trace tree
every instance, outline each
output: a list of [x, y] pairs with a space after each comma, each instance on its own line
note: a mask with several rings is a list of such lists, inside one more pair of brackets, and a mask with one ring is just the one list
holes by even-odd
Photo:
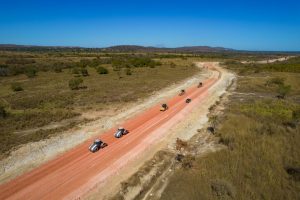
[[100, 65], [97, 69], [97, 72], [100, 74], [108, 74], [109, 72], [107, 69], [101, 66]]
[[83, 82], [84, 81], [80, 78], [73, 78], [75, 79], [71, 79], [69, 82], [69, 86], [71, 90], [76, 90], [80, 89], [80, 86]]
[[12, 90], [17, 92], [18, 91], [23, 91], [23, 89], [21, 85], [19, 84], [21, 83], [13, 83], [12, 82], [11, 87]]

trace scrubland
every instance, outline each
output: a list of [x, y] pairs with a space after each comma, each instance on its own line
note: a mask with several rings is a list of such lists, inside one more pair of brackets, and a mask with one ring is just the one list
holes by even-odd
[[5, 156], [13, 149], [22, 144], [43, 139], [57, 134], [75, 125], [71, 123], [54, 129], [42, 128], [52, 123], [58, 123], [64, 120], [80, 118], [79, 122], [86, 120], [81, 118], [82, 114], [91, 111], [102, 111], [108, 108], [118, 107], [127, 103], [133, 103], [139, 99], [149, 97], [152, 93], [170, 85], [176, 83], [200, 71], [197, 67], [193, 65], [193, 58], [186, 58], [179, 56], [166, 57], [144, 54], [83, 54], [79, 53], [74, 55], [67, 53], [52, 54], [31, 52], [1, 52], [0, 57], [0, 134], [0, 147], [1, 157]]
[[235, 91], [231, 95], [222, 115], [210, 117], [214, 120], [215, 137], [219, 138], [219, 143], [225, 145], [224, 149], [201, 157], [196, 156], [190, 162], [190, 167], [177, 169], [170, 178], [168, 185], [162, 195], [161, 199], [166, 200], [187, 199], [191, 200], [202, 199], [300, 199], [300, 151], [299, 147], [300, 135], [299, 123], [300, 119], [300, 76], [299, 72], [300, 58], [296, 57], [284, 62], [277, 62], [270, 64], [242, 64], [237, 61], [226, 62], [224, 66], [238, 74]]

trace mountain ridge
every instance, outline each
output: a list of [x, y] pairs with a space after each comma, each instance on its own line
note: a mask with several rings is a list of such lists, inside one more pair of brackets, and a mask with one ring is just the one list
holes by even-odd
[[42, 49], [46, 50], [57, 49], [89, 49], [89, 50], [93, 49], [106, 52], [172, 52], [172, 53], [176, 52], [181, 53], [179, 52], [186, 53], [208, 52], [211, 52], [236, 51], [233, 49], [221, 47], [199, 46], [193, 46], [173, 47], [175, 48], [167, 47], [156, 47], [152, 46], [132, 45], [118, 45], [106, 47], [96, 47], [94, 48], [90, 47], [68, 46], [50, 46], [28, 45], [6, 44], [0, 44], [0, 50], [19, 50]]

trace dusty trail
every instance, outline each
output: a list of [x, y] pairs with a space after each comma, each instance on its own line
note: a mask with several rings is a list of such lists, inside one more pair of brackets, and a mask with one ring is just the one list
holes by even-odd
[[263, 64], [278, 62], [286, 61], [291, 58], [293, 58], [296, 56], [285, 56], [287, 57], [282, 57], [274, 59], [270, 59], [257, 61], [241, 61], [241, 63], [246, 64], [252, 63]]
[[[182, 96], [177, 96], [167, 101], [170, 109], [165, 112], [160, 112], [158, 105], [127, 121], [122, 126], [127, 128], [131, 133], [119, 139], [115, 139], [113, 135], [115, 128], [108, 131], [101, 135], [101, 139], [108, 143], [109, 146], [94, 154], [88, 152], [88, 147], [92, 140], [86, 142], [65, 153], [59, 157], [37, 168], [36, 169], [0, 186], [0, 199], [77, 199], [88, 192], [98, 183], [104, 181], [107, 177], [112, 176], [127, 163], [132, 160], [140, 153], [163, 137], [170, 128], [182, 120], [187, 115], [208, 95], [208, 89], [216, 83], [220, 77], [221, 73], [217, 71], [213, 71], [212, 77], [204, 81], [204, 86], [200, 88], [193, 87], [187, 90], [186, 95]], [[184, 103], [187, 97], [192, 98], [192, 102], [189, 104]]]

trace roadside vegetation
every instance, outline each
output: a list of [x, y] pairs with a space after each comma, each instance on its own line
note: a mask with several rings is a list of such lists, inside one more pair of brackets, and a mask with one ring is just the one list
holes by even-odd
[[[199, 69], [192, 64], [194, 58], [182, 59], [181, 57], [163, 58], [159, 56], [144, 54], [81, 54], [79, 53], [73, 54], [66, 52], [55, 53], [27, 52], [0, 52], [0, 149], [1, 157], [6, 156], [10, 150], [28, 142], [40, 140], [59, 133], [57, 130], [43, 130], [35, 131], [37, 127], [42, 127], [68, 119], [77, 118], [83, 113], [91, 111], [100, 111], [107, 108], [123, 106], [149, 96], [154, 92], [195, 74]], [[175, 68], [172, 63], [176, 63]], [[34, 130], [29, 132], [25, 130]]]
[[212, 116], [215, 126], [214, 133], [219, 139], [219, 143], [227, 147], [222, 150], [208, 154], [203, 157], [196, 156], [189, 168], [184, 167], [177, 169], [171, 177], [168, 184], [160, 199], [165, 200], [190, 199], [188, 200], [210, 199], [300, 199], [300, 151], [299, 147], [300, 135], [300, 70], [300, 56], [284, 62], [279, 62], [267, 64], [242, 64], [237, 61], [226, 62], [225, 66], [238, 74], [237, 87], [224, 111], [222, 116]]

